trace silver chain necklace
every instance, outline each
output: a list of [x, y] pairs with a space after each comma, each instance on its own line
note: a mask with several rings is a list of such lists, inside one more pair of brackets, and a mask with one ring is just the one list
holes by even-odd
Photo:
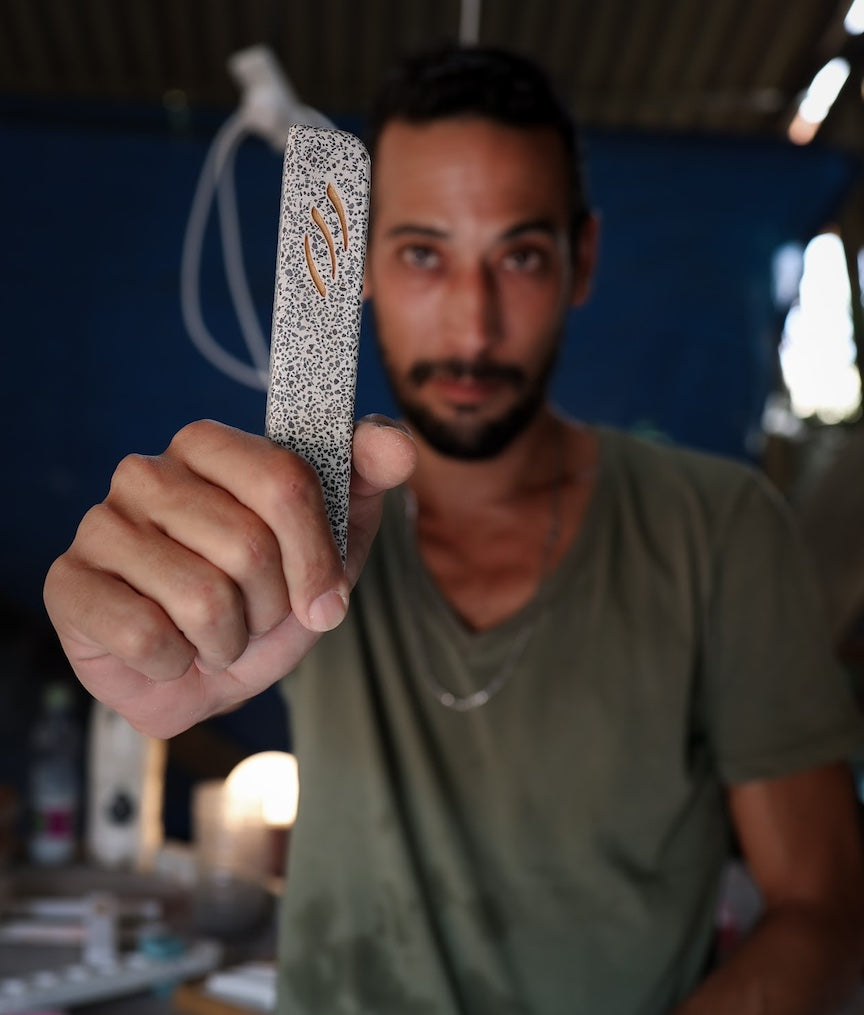
[[[513, 675], [533, 636], [541, 618], [540, 612], [536, 611], [533, 617], [524, 623], [515, 636], [502, 665], [484, 687], [468, 695], [458, 696], [442, 685], [434, 676], [429, 662], [422, 617], [416, 619], [417, 642], [421, 657], [421, 679], [424, 686], [443, 707], [456, 712], [466, 712], [482, 707], [503, 688]], [[559, 468], [551, 493], [549, 526], [542, 553], [538, 591], [550, 573], [554, 550], [560, 535], [560, 501], [563, 484], [563, 469]], [[405, 512], [416, 541], [417, 527], [417, 502], [412, 494], [405, 492]], [[410, 598], [409, 609], [413, 609], [412, 603], [417, 603], [416, 586]]]

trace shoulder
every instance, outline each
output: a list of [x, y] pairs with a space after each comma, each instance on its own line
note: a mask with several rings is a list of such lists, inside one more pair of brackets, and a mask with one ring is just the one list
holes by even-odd
[[599, 468], [594, 516], [595, 531], [602, 533], [624, 554], [642, 553], [663, 569], [674, 562], [688, 574], [697, 575], [704, 590], [713, 585], [719, 568], [734, 560], [753, 563], [771, 557], [801, 557], [800, 534], [792, 512], [772, 483], [751, 464], [696, 450], [656, 442], [613, 430], [599, 431]]
[[788, 510], [779, 493], [757, 468], [748, 463], [708, 452], [646, 439], [623, 431], [600, 427], [598, 434], [600, 465], [604, 480], [620, 498], [668, 516], [700, 518], [716, 526], [727, 524], [743, 514], [788, 515]]
[[752, 481], [757, 475], [756, 469], [748, 463], [702, 450], [643, 437], [626, 431], [599, 426], [596, 430], [601, 457], [612, 462], [616, 469], [642, 478], [669, 484], [725, 489]]

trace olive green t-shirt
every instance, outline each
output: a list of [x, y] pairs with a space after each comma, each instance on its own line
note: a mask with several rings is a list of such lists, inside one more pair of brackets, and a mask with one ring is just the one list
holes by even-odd
[[[526, 609], [492, 631], [472, 634], [457, 620], [421, 566], [399, 491], [387, 496], [384, 523], [343, 625], [325, 638], [284, 684], [291, 710], [301, 784], [299, 819], [293, 832], [280, 942], [280, 1011], [286, 1015], [599, 1015], [661, 1015], [698, 983], [710, 955], [717, 890], [731, 838], [722, 785], [774, 776], [845, 757], [862, 742], [859, 719], [829, 653], [817, 598], [787, 513], [755, 473], [741, 465], [601, 430], [597, 486], [578, 539]], [[533, 633], [510, 678], [484, 707], [462, 713], [444, 709], [428, 686], [430, 678], [459, 695], [484, 687], [516, 649], [527, 625]]]

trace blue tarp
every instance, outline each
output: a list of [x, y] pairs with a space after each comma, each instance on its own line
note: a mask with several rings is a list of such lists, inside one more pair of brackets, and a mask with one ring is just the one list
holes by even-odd
[[[0, 125], [3, 174], [0, 210], [4, 238], [0, 266], [4, 334], [0, 397], [5, 429], [2, 597], [39, 612], [44, 571], [69, 542], [84, 510], [104, 495], [114, 465], [127, 451], [159, 452], [183, 423], [205, 415], [260, 432], [265, 398], [228, 380], [202, 359], [183, 331], [179, 300], [179, 267], [182, 236], [209, 136], [133, 122], [114, 126], [9, 119]], [[585, 419], [659, 431], [672, 440], [734, 456], [748, 456], [766, 394], [773, 385], [778, 316], [772, 301], [771, 258], [780, 244], [809, 238], [838, 209], [859, 168], [836, 151], [738, 139], [589, 134], [586, 147], [591, 189], [603, 221], [600, 267], [591, 304], [573, 315], [553, 392], [566, 410]], [[238, 157], [237, 184], [249, 276], [265, 331], [269, 331], [281, 159], [261, 142], [249, 141]], [[208, 235], [202, 297], [206, 320], [216, 336], [239, 353], [239, 334], [229, 302], [216, 234]], [[366, 319], [363, 333], [358, 413], [392, 410]]]

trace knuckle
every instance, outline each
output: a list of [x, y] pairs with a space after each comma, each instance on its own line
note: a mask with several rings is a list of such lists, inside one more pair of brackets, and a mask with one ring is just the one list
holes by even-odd
[[134, 623], [118, 625], [112, 635], [113, 649], [114, 653], [125, 662], [137, 669], [143, 669], [152, 659], [161, 657], [176, 646], [179, 634], [165, 615], [157, 608], [148, 608], [146, 602], [137, 610]]
[[116, 537], [122, 523], [121, 518], [110, 503], [106, 501], [95, 505], [88, 510], [79, 524], [74, 541], [70, 550], [98, 548], [111, 544]]
[[279, 515], [287, 509], [307, 512], [319, 507], [323, 503], [319, 479], [313, 467], [298, 455], [284, 456], [280, 469], [269, 471], [262, 481], [261, 494], [269, 509]]
[[226, 547], [227, 565], [228, 572], [240, 581], [249, 579], [255, 575], [270, 571], [281, 566], [281, 558], [276, 540], [268, 528], [256, 518], [238, 526], [230, 546]]
[[144, 492], [162, 485], [162, 468], [159, 458], [137, 454], [132, 454], [125, 457], [118, 463], [112, 478], [108, 499], [110, 501], [129, 494], [139, 496]]
[[209, 643], [219, 640], [220, 632], [235, 630], [243, 616], [241, 596], [238, 589], [228, 580], [211, 579], [199, 582], [190, 595], [185, 596], [179, 610], [179, 626], [196, 645], [202, 641]]
[[46, 574], [43, 586], [43, 599], [49, 615], [52, 619], [62, 611], [63, 590], [72, 582], [75, 572], [75, 566], [73, 562], [73, 550], [71, 548], [53, 561]]
[[186, 424], [175, 434], [170, 443], [168, 449], [169, 453], [176, 452], [183, 453], [186, 448], [197, 446], [204, 440], [208, 440], [216, 424], [209, 420], [197, 420]]

